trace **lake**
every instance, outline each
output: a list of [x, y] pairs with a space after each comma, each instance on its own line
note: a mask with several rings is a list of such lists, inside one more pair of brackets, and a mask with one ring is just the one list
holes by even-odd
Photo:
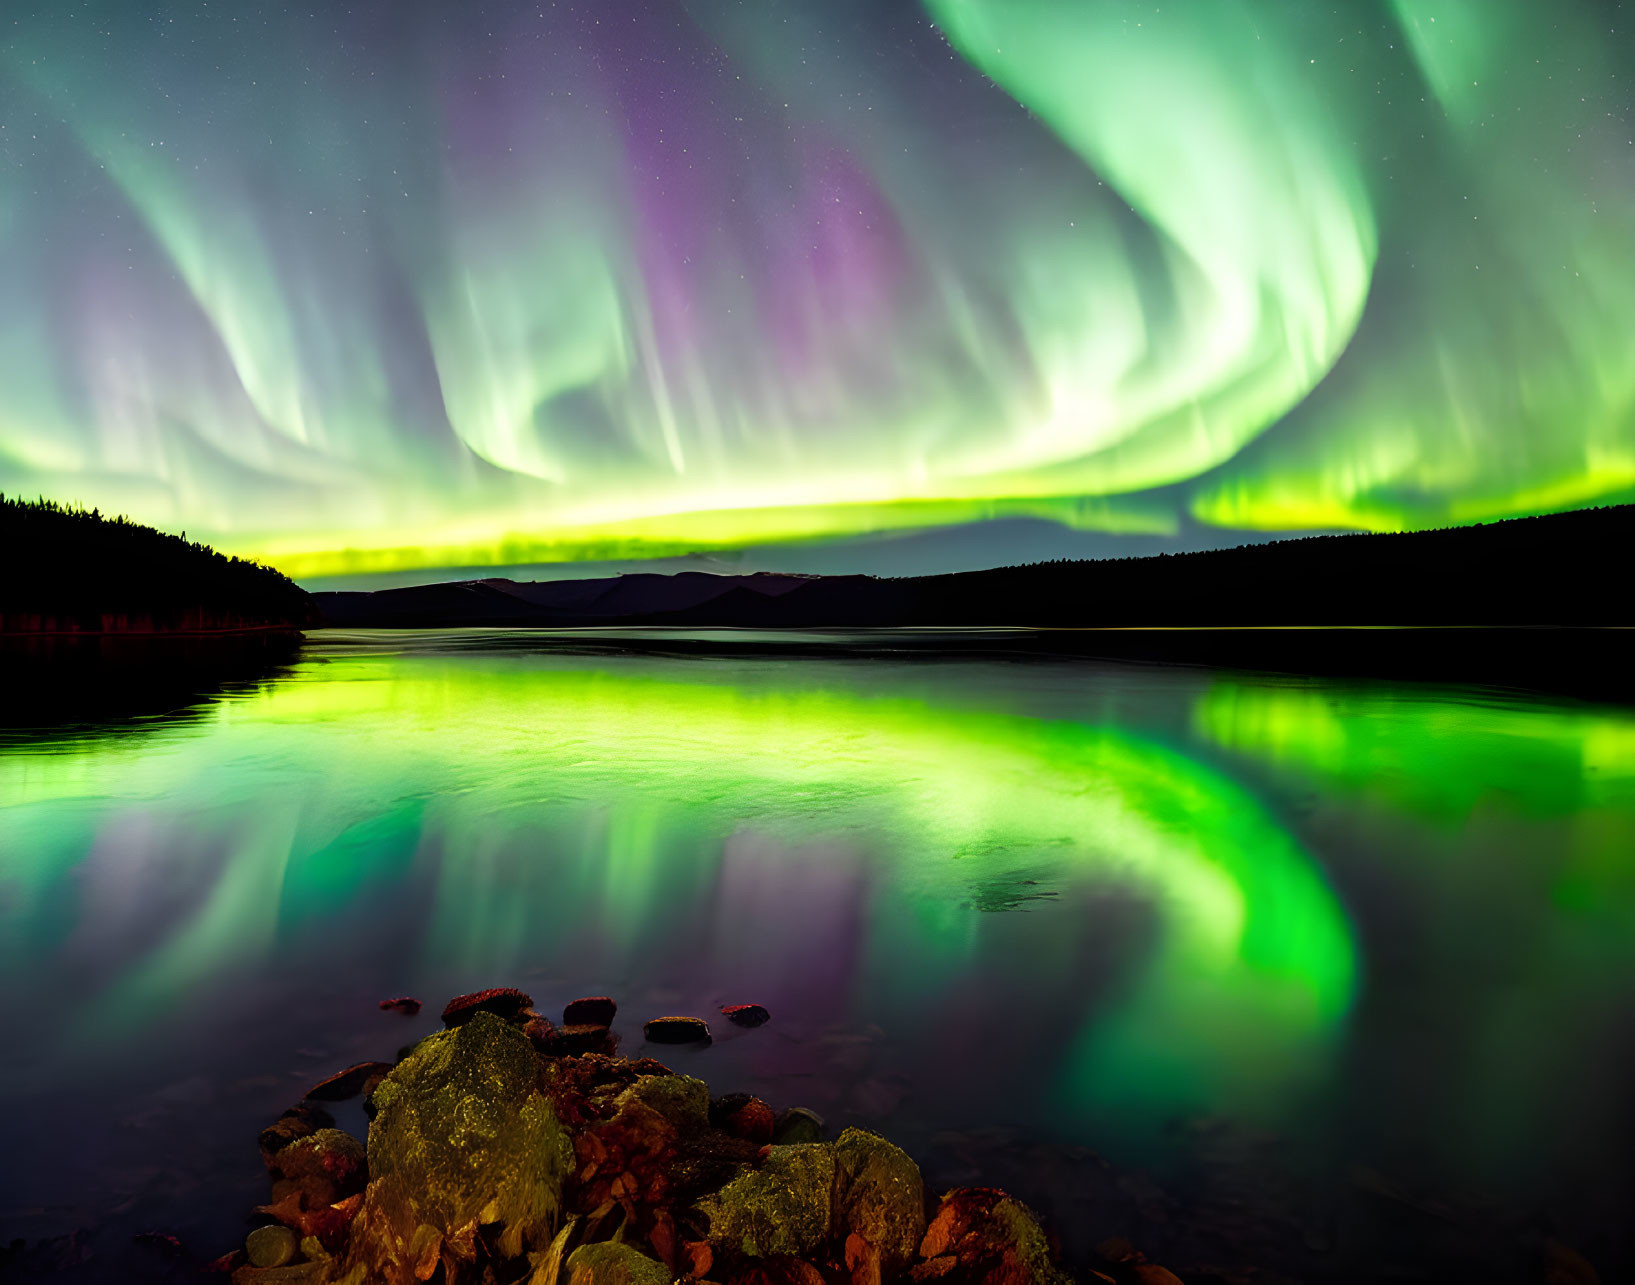
[[[311, 635], [297, 663], [166, 714], [0, 734], [0, 981], [11, 1037], [0, 1071], [8, 1162], [0, 1169], [0, 1241], [79, 1235], [49, 1251], [90, 1277], [119, 1262], [123, 1280], [168, 1269], [130, 1237], [163, 1230], [206, 1259], [232, 1248], [267, 1189], [254, 1138], [311, 1083], [354, 1060], [385, 1057], [431, 1028], [452, 993], [518, 984], [548, 1013], [583, 994], [615, 995], [624, 1052], [639, 1050], [643, 1018], [675, 1012], [715, 1018], [714, 1046], [659, 1053], [718, 1092], [743, 1090], [887, 1133], [921, 1158], [933, 1182], [1007, 1185], [1052, 1217], [1072, 1254], [1123, 1233], [1169, 1266], [1262, 1264], [1313, 1280], [1479, 1263], [1492, 1279], [1530, 1279], [1558, 1241], [1614, 1276], [1635, 1263], [1625, 1217], [1635, 1194], [1635, 711], [1500, 693], [956, 651], [897, 655], [879, 639], [815, 638], [711, 650], [708, 637], [538, 635], [487, 631]], [[759, 1031], [722, 1023], [719, 1007], [753, 1000], [774, 1014]], [[380, 1012], [377, 1000], [409, 993], [427, 1001], [417, 1019]]]

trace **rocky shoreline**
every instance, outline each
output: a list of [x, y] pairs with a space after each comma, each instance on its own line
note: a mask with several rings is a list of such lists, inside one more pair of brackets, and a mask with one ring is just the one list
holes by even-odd
[[[1031, 1210], [999, 1189], [971, 1186], [929, 1193], [914, 1160], [887, 1139], [854, 1127], [827, 1141], [822, 1118], [798, 1106], [779, 1111], [746, 1093], [712, 1097], [706, 1084], [650, 1058], [623, 1059], [611, 1028], [617, 1005], [607, 996], [575, 1000], [554, 1023], [522, 992], [505, 987], [455, 998], [443, 1012], [444, 1029], [403, 1049], [395, 1063], [359, 1063], [323, 1080], [259, 1136], [272, 1190], [244, 1244], [213, 1264], [236, 1285], [347, 1285], [425, 1281], [542, 1285], [667, 1285], [674, 1281], [743, 1285], [855, 1285], [939, 1281], [954, 1285], [1067, 1285], [1055, 1240]], [[1117, 1241], [1089, 1278], [1127, 1285], [1164, 1285], [1179, 1279]], [[658, 1017], [643, 1025], [649, 1043], [709, 1041], [709, 1025], [698, 1017]], [[367, 1144], [338, 1128], [324, 1103], [362, 1096], [369, 1121]], [[724, 1019], [749, 1028], [771, 1020], [759, 1004], [723, 1009]], [[405, 997], [381, 1002], [382, 1009], [413, 1013], [419, 1001]]]

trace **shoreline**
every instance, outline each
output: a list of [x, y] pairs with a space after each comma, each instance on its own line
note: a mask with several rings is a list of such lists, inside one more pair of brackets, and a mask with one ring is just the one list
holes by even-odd
[[991, 658], [1073, 660], [1228, 670], [1294, 680], [1394, 681], [1502, 690], [1512, 694], [1627, 704], [1635, 701], [1635, 629], [1624, 626], [1318, 626], [1037, 628], [1013, 626], [776, 628], [741, 626], [608, 624], [599, 626], [459, 625], [427, 623], [414, 626], [325, 626], [307, 632], [307, 645], [421, 634], [511, 639], [546, 650], [686, 656], [772, 656], [783, 659], [852, 657], [916, 662]]
[[[731, 1285], [923, 1285], [1071, 1285], [1057, 1242], [1028, 1207], [995, 1187], [956, 1187], [937, 1196], [926, 1189], [916, 1161], [880, 1135], [852, 1127], [829, 1139], [821, 1117], [799, 1106], [778, 1111], [746, 1093], [712, 1096], [707, 1084], [649, 1057], [620, 1057], [611, 1027], [618, 1005], [605, 995], [573, 1000], [556, 1025], [521, 990], [498, 988], [457, 997], [443, 1010], [443, 1029], [401, 1049], [395, 1063], [358, 1063], [319, 1082], [259, 1136], [272, 1188], [243, 1244], [211, 1265], [237, 1285], [362, 1285], [366, 1282], [480, 1281], [493, 1285], [664, 1285], [679, 1280]], [[1098, 1250], [1108, 1270], [1092, 1269], [1082, 1279], [1128, 1285], [1178, 1285], [1179, 1278], [1116, 1239]], [[646, 1043], [700, 1047], [712, 1041], [708, 1022], [693, 1016], [658, 1016], [642, 1025]], [[366, 1144], [337, 1128], [325, 1105], [362, 1097], [368, 1121]], [[753, 1030], [773, 1019], [759, 1004], [724, 1007], [722, 1019]], [[418, 999], [381, 1000], [380, 1009], [417, 1014]]]

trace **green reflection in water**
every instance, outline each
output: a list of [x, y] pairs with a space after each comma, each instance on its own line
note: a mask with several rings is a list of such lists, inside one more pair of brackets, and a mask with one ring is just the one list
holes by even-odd
[[1573, 1136], [1601, 1145], [1599, 1052], [1626, 1027], [1635, 925], [1635, 718], [1626, 710], [1386, 686], [1217, 680], [1193, 708], [1195, 732], [1317, 790], [1321, 811], [1314, 825], [1365, 851], [1368, 877], [1405, 902], [1390, 931], [1409, 935], [1416, 980], [1396, 1011], [1374, 1019], [1393, 1023], [1401, 1044], [1444, 1062], [1454, 1091], [1439, 1099], [1436, 1130], [1450, 1149], [1459, 1148], [1486, 1175], [1568, 1154]]
[[[1321, 1054], [1352, 998], [1355, 958], [1346, 918], [1308, 856], [1248, 792], [1203, 763], [1112, 725], [1052, 720], [868, 693], [791, 668], [714, 678], [700, 665], [679, 681], [633, 664], [612, 668], [504, 654], [398, 656], [341, 652], [249, 697], [218, 705], [209, 719], [135, 743], [91, 740], [0, 756], [6, 828], [19, 839], [5, 860], [11, 918], [34, 927], [24, 953], [47, 951], [71, 934], [126, 932], [134, 945], [87, 1020], [133, 1024], [153, 1019], [222, 970], [256, 966], [293, 935], [418, 879], [433, 889], [419, 950], [447, 966], [495, 975], [590, 926], [621, 948], [665, 933], [667, 919], [709, 913], [728, 844], [749, 834], [768, 881], [847, 852], [866, 882], [869, 907], [858, 973], [921, 1008], [962, 984], [986, 918], [970, 909], [1006, 905], [1036, 886], [1060, 895], [1049, 915], [1084, 915], [1081, 932], [1095, 933], [1095, 898], [1112, 890], [1149, 906], [1157, 929], [1110, 999], [1063, 1019], [1079, 1023], [1059, 1076], [1070, 1103], [1195, 1099], [1236, 1065], [1275, 1091], [1279, 1071]], [[159, 883], [180, 899], [172, 930], [153, 941], [130, 928], [124, 893]], [[777, 952], [777, 925], [762, 927], [764, 950]]]
[[1196, 730], [1218, 744], [1314, 774], [1330, 786], [1366, 792], [1419, 817], [1450, 825], [1464, 823], [1480, 804], [1498, 801], [1528, 816], [1555, 817], [1635, 802], [1635, 720], [1623, 712], [1512, 701], [1487, 704], [1381, 687], [1283, 686], [1218, 680], [1194, 709]]
[[1278, 686], [1220, 680], [1194, 707], [1194, 724], [1202, 737], [1304, 775], [1333, 793], [1379, 802], [1439, 826], [1447, 833], [1467, 835], [1471, 826], [1489, 819], [1504, 837], [1521, 837], [1517, 824], [1552, 821], [1564, 823], [1560, 837], [1518, 853], [1518, 863], [1549, 879], [1543, 891], [1555, 904], [1635, 931], [1635, 744], [1635, 718], [1623, 710], [1450, 698], [1379, 687]]

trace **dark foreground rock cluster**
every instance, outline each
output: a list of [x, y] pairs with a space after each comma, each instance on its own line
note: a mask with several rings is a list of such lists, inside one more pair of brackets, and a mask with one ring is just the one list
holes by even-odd
[[[444, 1013], [445, 1029], [405, 1049], [396, 1064], [365, 1063], [328, 1078], [260, 1135], [273, 1190], [244, 1246], [218, 1263], [236, 1285], [351, 1285], [424, 1281], [489, 1285], [668, 1285], [676, 1281], [745, 1285], [855, 1285], [938, 1281], [953, 1285], [1053, 1285], [1070, 1279], [1058, 1266], [1051, 1239], [1030, 1210], [1000, 1190], [966, 1186], [933, 1197], [910, 1156], [877, 1134], [850, 1128], [828, 1141], [816, 1114], [797, 1108], [781, 1112], [746, 1094], [712, 1098], [707, 1085], [651, 1059], [618, 1057], [608, 1030], [612, 1000], [576, 1001], [557, 1027], [516, 990], [495, 990], [458, 998]], [[322, 1101], [362, 1094], [370, 1122], [366, 1145], [335, 1127]], [[1175, 1281], [1176, 1277], [1132, 1255], [1097, 1277], [1130, 1283]]]

